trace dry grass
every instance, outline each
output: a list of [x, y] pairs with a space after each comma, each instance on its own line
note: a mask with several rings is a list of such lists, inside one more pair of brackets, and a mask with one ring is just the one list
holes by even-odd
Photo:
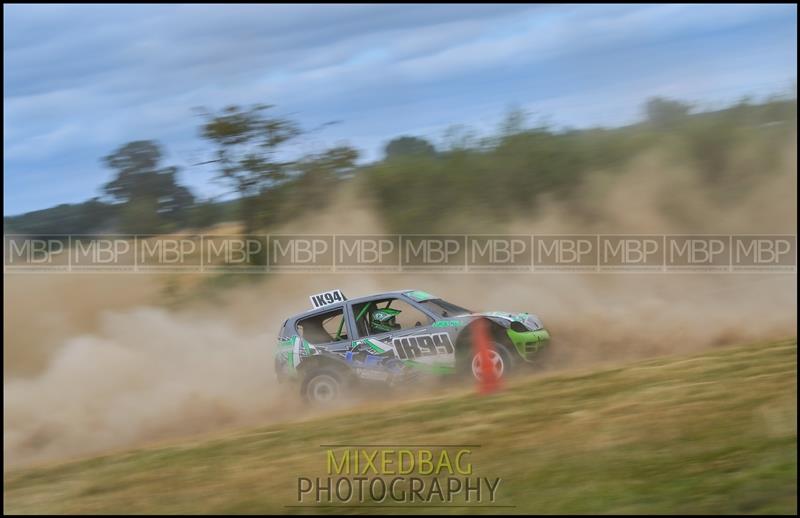
[[[4, 484], [4, 512], [15, 513], [278, 513], [303, 511], [285, 507], [296, 503], [297, 476], [325, 476], [325, 450], [319, 445], [333, 443], [413, 443], [480, 444], [471, 457], [476, 476], [502, 477], [497, 504], [514, 506], [493, 512], [566, 513], [797, 513], [796, 415], [797, 349], [795, 340], [722, 349], [700, 355], [643, 361], [618, 368], [562, 374], [517, 380], [496, 396], [479, 397], [463, 392], [402, 403], [389, 403], [298, 423], [273, 426], [207, 440], [140, 450], [7, 473]], [[448, 507], [423, 511], [454, 513], [464, 510]], [[369, 512], [365, 509], [316, 509], [320, 511]], [[387, 512], [412, 512], [414, 508], [383, 509]]]

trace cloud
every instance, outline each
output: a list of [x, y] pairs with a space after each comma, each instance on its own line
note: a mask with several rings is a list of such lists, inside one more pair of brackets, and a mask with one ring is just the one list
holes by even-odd
[[[796, 74], [796, 6], [700, 6], [412, 5], [167, 5], [13, 5], [4, 7], [4, 163], [8, 175], [34, 170], [39, 175], [71, 163], [76, 171], [69, 188], [43, 189], [36, 195], [6, 197], [6, 214], [46, 206], [59, 201], [81, 201], [95, 191], [91, 182], [103, 175], [97, 159], [128, 139], [159, 138], [168, 147], [183, 150], [199, 146], [191, 107], [269, 102], [310, 128], [328, 120], [344, 120], [326, 139], [350, 139], [353, 144], [373, 147], [377, 137], [476, 120], [472, 107], [499, 113], [511, 102], [560, 106], [552, 99], [561, 96], [574, 106], [590, 100], [617, 107], [600, 111], [614, 115], [625, 101], [617, 92], [631, 82], [618, 74], [631, 74], [638, 86], [652, 89], [658, 86], [646, 77], [668, 77], [674, 92], [710, 91], [759, 82]], [[685, 70], [712, 69], [703, 60], [730, 62], [733, 55], [754, 69], [742, 69], [738, 80], [725, 69], [704, 78], [686, 77]], [[689, 40], [715, 49], [716, 54], [686, 51]], [[569, 124], [580, 123], [578, 110], [569, 110]], [[71, 192], [67, 200], [56, 200], [49, 192]], [[589, 114], [584, 122], [597, 123], [603, 116]], [[754, 65], [755, 52], [771, 54]]]

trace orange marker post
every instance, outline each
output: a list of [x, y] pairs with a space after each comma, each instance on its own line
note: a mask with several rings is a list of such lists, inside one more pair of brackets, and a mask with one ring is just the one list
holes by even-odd
[[478, 389], [481, 394], [490, 394], [500, 389], [500, 380], [495, 371], [491, 359], [494, 348], [493, 344], [490, 338], [486, 320], [484, 319], [477, 319], [473, 325], [473, 346], [480, 363], [478, 371]]

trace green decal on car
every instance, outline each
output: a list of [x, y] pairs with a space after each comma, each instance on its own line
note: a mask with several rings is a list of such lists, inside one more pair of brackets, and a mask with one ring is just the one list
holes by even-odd
[[441, 364], [432, 364], [424, 363], [413, 360], [403, 360], [404, 364], [412, 368], [432, 374], [445, 375], [455, 373], [455, 367]]
[[378, 354], [383, 354], [393, 349], [392, 347], [387, 345], [379, 340], [373, 339], [364, 339], [363, 342], [365, 344], [374, 352]]
[[285, 362], [287, 373], [292, 375], [297, 372], [297, 368], [303, 359], [314, 355], [318, 353], [317, 349], [306, 340], [297, 335], [287, 338], [278, 340], [278, 348], [276, 352], [276, 356], [283, 359]]
[[459, 320], [442, 320], [434, 323], [432, 327], [458, 327], [463, 325], [463, 322]]
[[418, 302], [422, 302], [424, 301], [439, 298], [424, 291], [418, 290], [413, 290], [415, 291], [406, 292], [406, 295]]
[[[549, 340], [550, 336], [547, 330], [543, 329], [533, 331], [517, 332], [508, 327], [507, 334], [514, 345], [522, 356], [525, 357], [529, 354], [537, 351], [543, 345], [545, 341]], [[538, 344], [535, 351], [526, 351], [526, 347], [535, 345]]]

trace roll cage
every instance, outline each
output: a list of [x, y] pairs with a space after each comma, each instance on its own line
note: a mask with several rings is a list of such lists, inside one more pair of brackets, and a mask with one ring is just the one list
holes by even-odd
[[[394, 299], [399, 299], [416, 309], [435, 322], [444, 318], [419, 301], [409, 296], [404, 292], [388, 292], [350, 300], [340, 303], [330, 305], [298, 315], [285, 323], [283, 329], [283, 335], [294, 334], [300, 335], [299, 324], [306, 321], [339, 311], [343, 311], [343, 317], [331, 341], [316, 344], [314, 345], [336, 344], [340, 343], [349, 345], [349, 342], [386, 333], [370, 333], [371, 310], [389, 308]], [[358, 313], [354, 312], [355, 307], [359, 307]]]

